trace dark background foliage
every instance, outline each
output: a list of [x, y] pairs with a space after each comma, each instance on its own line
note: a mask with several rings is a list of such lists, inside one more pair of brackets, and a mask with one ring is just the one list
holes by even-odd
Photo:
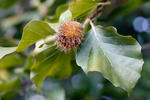
[[[74, 75], [66, 79], [58, 80], [48, 77], [46, 79], [42, 85], [41, 90], [37, 90], [34, 84], [29, 80], [30, 64], [33, 62], [30, 62], [31, 56], [27, 57], [30, 53], [34, 46], [32, 46], [26, 50], [22, 53], [18, 53], [12, 54], [0, 61], [0, 99], [5, 100], [25, 100], [23, 99], [30, 100], [64, 100], [63, 98], [65, 95], [66, 100], [129, 100], [146, 100], [150, 99], [150, 38], [150, 2], [147, 0], [112, 0], [112, 4], [104, 9], [102, 16], [97, 19], [97, 24], [100, 24], [104, 26], [115, 26], [119, 32], [123, 35], [131, 35], [138, 40], [142, 47], [142, 51], [145, 63], [144, 64], [142, 72], [141, 77], [136, 86], [133, 90], [129, 95], [121, 89], [113, 86], [110, 82], [103, 78], [101, 74], [97, 72], [91, 72], [85, 75], [81, 68], [78, 68]], [[71, 0], [0, 0], [0, 46], [16, 46], [22, 35], [23, 28], [30, 20], [34, 19], [47, 20], [51, 21], [52, 17], [50, 16], [55, 16], [54, 19], [58, 18], [59, 14], [56, 14], [56, 10], [62, 5], [65, 10], [67, 5]], [[8, 82], [17, 77], [20, 78], [15, 81], [10, 83], [1, 84], [4, 82]], [[79, 18], [75, 20], [83, 20], [84, 15]], [[18, 83], [22, 83], [19, 86]], [[9, 87], [11, 83], [12, 87]]]

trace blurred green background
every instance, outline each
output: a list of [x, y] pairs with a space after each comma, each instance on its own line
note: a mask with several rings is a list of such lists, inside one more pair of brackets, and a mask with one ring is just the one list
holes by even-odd
[[[90, 72], [86, 76], [80, 67], [76, 74], [68, 78], [69, 79], [59, 80], [53, 79], [48, 77], [42, 85], [41, 90], [36, 89], [35, 85], [31, 82], [29, 78], [29, 74], [30, 64], [32, 63], [30, 53], [33, 48], [33, 45], [23, 53], [18, 53], [12, 54], [6, 57], [2, 60], [0, 60], [0, 100], [61, 100], [150, 100], [150, 4], [149, 0], [111, 0], [112, 4], [104, 9], [101, 17], [97, 19], [97, 24], [100, 24], [104, 26], [115, 26], [120, 34], [125, 35], [131, 35], [138, 40], [142, 47], [143, 57], [145, 62], [143, 68], [141, 77], [136, 86], [133, 90], [129, 96], [126, 92], [119, 88], [114, 87], [110, 82], [103, 78], [101, 74], [97, 72]], [[58, 17], [57, 10], [61, 7], [65, 9], [70, 0], [0, 0], [0, 46], [13, 46], [17, 45], [22, 35], [23, 27], [31, 20], [36, 19], [41, 20], [45, 20], [49, 19], [50, 20]], [[83, 19], [81, 15], [77, 20], [79, 21]], [[10, 81], [16, 79], [10, 83], [1, 84]], [[20, 80], [21, 84], [17, 85]], [[19, 78], [17, 80], [16, 76]]]

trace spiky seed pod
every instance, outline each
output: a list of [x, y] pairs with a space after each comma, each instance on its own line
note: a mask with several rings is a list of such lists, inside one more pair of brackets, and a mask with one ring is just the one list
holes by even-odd
[[72, 49], [73, 48], [77, 48], [81, 42], [83, 38], [83, 30], [82, 26], [79, 22], [73, 21], [69, 21], [71, 22], [67, 22], [61, 25], [59, 29], [59, 32], [57, 34], [57, 43], [59, 48], [64, 51], [68, 51]]

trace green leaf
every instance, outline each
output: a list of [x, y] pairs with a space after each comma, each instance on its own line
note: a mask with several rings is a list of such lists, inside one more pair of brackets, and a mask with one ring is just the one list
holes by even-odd
[[37, 20], [33, 20], [30, 22], [24, 27], [23, 34], [22, 38], [16, 50], [18, 52], [22, 51], [27, 47], [42, 39], [44, 39], [46, 37], [55, 33], [53, 29], [51, 28], [47, 22], [45, 22]]
[[68, 9], [68, 5], [67, 4], [63, 4], [65, 5], [62, 5], [57, 8], [55, 16], [51, 17], [46, 17], [46, 19], [49, 23], [50, 22], [54, 23], [59, 21], [59, 18], [63, 12], [64, 12]]
[[83, 44], [79, 48], [76, 57], [76, 61], [78, 65], [82, 67], [82, 68], [85, 72], [94, 71], [98, 71], [102, 73], [105, 78], [112, 82], [115, 86], [120, 87], [127, 91], [128, 92], [130, 92], [135, 85], [137, 81], [140, 77], [140, 73], [142, 69], [143, 61], [141, 54], [141, 47], [135, 39], [134, 39], [130, 36], [123, 36], [119, 35], [114, 27], [107, 27], [105, 28], [101, 26], [94, 26], [92, 23], [92, 28], [88, 33], [84, 40]]
[[0, 0], [0, 8], [5, 8], [6, 9], [14, 5], [17, 1], [18, 0]]
[[24, 71], [29, 72], [30, 72], [31, 68], [33, 64], [33, 58], [34, 58], [32, 54], [30, 55], [29, 55], [27, 59], [24, 67]]
[[17, 47], [0, 47], [0, 59], [6, 55], [12, 53], [16, 50]]
[[70, 3], [69, 8], [69, 9], [72, 13], [74, 19], [75, 18], [84, 13], [88, 11], [93, 8], [93, 7], [98, 5], [98, 3], [102, 0], [74, 0]]
[[13, 54], [9, 55], [5, 57], [1, 60], [0, 61], [0, 69], [4, 69], [5, 68], [17, 66], [23, 64], [25, 59], [24, 58], [24, 57], [19, 54]]
[[60, 17], [59, 20], [59, 22], [57, 23], [49, 23], [49, 24], [52, 28], [53, 29], [56, 31], [54, 32], [58, 32], [58, 27], [59, 29], [60, 25], [66, 22], [71, 21], [72, 17], [72, 14], [70, 10], [66, 10], [68, 11], [63, 12]]
[[55, 29], [55, 32], [58, 32], [58, 29], [60, 25], [59, 22], [57, 23], [49, 23], [49, 24], [54, 31]]
[[18, 78], [10, 82], [0, 84], [0, 92], [5, 92], [12, 91], [20, 89], [20, 82]]
[[54, 34], [55, 32], [50, 26], [47, 22], [45, 22], [37, 20], [33, 20], [27, 24], [24, 29], [22, 38], [18, 46], [19, 47], [0, 47], [0, 59], [6, 55], [12, 53], [16, 51], [18, 52], [22, 51], [29, 46], [30, 46], [36, 42], [47, 37], [48, 36]]
[[68, 10], [63, 13], [61, 15], [59, 19], [59, 23], [61, 24], [66, 22], [71, 21], [72, 17], [72, 14], [70, 10]]
[[71, 59], [71, 54], [69, 53], [60, 52], [60, 51], [56, 49], [56, 46], [52, 46], [54, 47], [51, 47], [41, 52], [35, 56], [35, 61], [36, 61], [32, 67], [31, 74], [31, 78], [34, 83], [35, 83], [38, 88], [40, 88], [41, 85], [44, 80], [47, 76], [49, 76], [57, 78], [64, 78], [70, 76], [72, 72]]

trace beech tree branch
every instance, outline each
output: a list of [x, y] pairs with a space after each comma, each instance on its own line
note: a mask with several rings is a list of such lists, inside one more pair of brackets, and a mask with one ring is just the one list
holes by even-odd
[[103, 6], [99, 7], [97, 11], [88, 18], [91, 20], [95, 17], [98, 16], [99, 13], [104, 9], [106, 5], [101, 5]]
[[83, 25], [83, 28], [85, 28], [85, 26], [90, 22], [88, 21], [92, 20], [99, 15], [99, 13], [103, 12], [102, 11], [106, 6], [106, 5], [110, 4], [110, 0], [108, 0], [108, 1], [100, 6], [97, 7], [99, 7], [97, 11], [96, 9], [96, 12], [91, 15], [84, 21], [82, 25]]

